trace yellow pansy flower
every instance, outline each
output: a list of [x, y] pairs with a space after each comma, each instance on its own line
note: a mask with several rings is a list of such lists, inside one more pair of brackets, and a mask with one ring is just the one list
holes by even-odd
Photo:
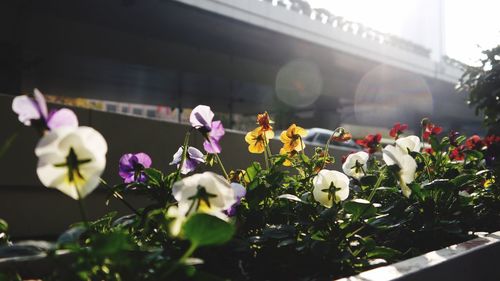
[[252, 131], [248, 132], [245, 137], [245, 140], [249, 145], [248, 149], [250, 153], [254, 153], [259, 154], [264, 152], [266, 145], [270, 142], [268, 141], [274, 137], [274, 133], [272, 130], [264, 131], [260, 126]]
[[305, 145], [301, 139], [307, 135], [307, 131], [304, 129], [294, 124], [292, 124], [287, 130], [282, 132], [280, 136], [280, 141], [284, 144], [282, 150], [286, 152], [289, 152], [294, 151], [298, 152], [304, 149]]
[[285, 166], [292, 166], [292, 161], [289, 159], [293, 157], [297, 154], [297, 151], [293, 150], [289, 152], [288, 152], [283, 148], [280, 149], [280, 154], [283, 155], [287, 155], [287, 159], [284, 161], [282, 165]]

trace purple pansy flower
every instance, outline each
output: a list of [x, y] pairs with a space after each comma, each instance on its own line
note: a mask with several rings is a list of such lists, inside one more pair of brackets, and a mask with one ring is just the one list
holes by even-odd
[[33, 121], [39, 121], [44, 129], [52, 130], [53, 129], [66, 126], [77, 128], [78, 126], [78, 120], [74, 112], [69, 109], [65, 108], [57, 110], [52, 110], [49, 114], [45, 99], [42, 94], [38, 89], [34, 89], [34, 93], [33, 98], [25, 95], [15, 97], [12, 104], [13, 111], [18, 114], [18, 120], [27, 126], [31, 126]]
[[[197, 165], [205, 162], [203, 153], [199, 150], [195, 148], [190, 146], [187, 150], [186, 157], [185, 161], [184, 161], [181, 169], [181, 173], [183, 174], [187, 174], [195, 170]], [[177, 165], [178, 168], [182, 159], [183, 149], [183, 147], [180, 147], [177, 152], [173, 155], [173, 159], [170, 165], [178, 164]]]
[[151, 166], [152, 162], [150, 156], [145, 153], [137, 153], [135, 154], [129, 153], [124, 155], [120, 158], [119, 165], [119, 175], [123, 178], [125, 183], [140, 182], [145, 182], [147, 178], [143, 171]]
[[198, 130], [204, 135], [205, 139], [203, 145], [206, 152], [214, 154], [221, 152], [221, 148], [219, 142], [222, 137], [225, 133], [223, 126], [221, 121], [213, 121], [214, 114], [211, 110], [209, 106], [203, 105], [199, 105], [194, 108], [190, 115], [190, 122], [192, 126]]
[[246, 189], [241, 184], [232, 182], [234, 183], [231, 183], [231, 186], [234, 192], [236, 200], [236, 203], [234, 204], [227, 210], [224, 212], [229, 216], [234, 216], [236, 213], [237, 206], [240, 205], [241, 201], [241, 200], [246, 194]]

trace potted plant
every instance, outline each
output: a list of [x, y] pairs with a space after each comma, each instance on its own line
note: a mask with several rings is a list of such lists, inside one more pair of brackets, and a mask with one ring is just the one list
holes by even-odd
[[[82, 221], [75, 224], [54, 243], [29, 243], [13, 245], [9, 242], [6, 223], [0, 224], [2, 242], [5, 246], [0, 250], [1, 277], [14, 280], [24, 278], [40, 278], [44, 280], [219, 280], [327, 280], [351, 275], [471, 239], [477, 231], [490, 232], [497, 230], [500, 224], [500, 191], [494, 170], [496, 151], [500, 137], [466, 137], [454, 131], [444, 137], [441, 128], [427, 119], [423, 120], [419, 135], [404, 136], [407, 125], [398, 123], [391, 129], [394, 144], [381, 147], [379, 133], [356, 141], [366, 149], [345, 156], [341, 171], [332, 170], [332, 162], [341, 160], [330, 155], [329, 141], [348, 141], [352, 136], [344, 128], [337, 128], [323, 148], [315, 148], [313, 155], [306, 155], [303, 139], [307, 131], [294, 123], [280, 134], [281, 147], [272, 147], [270, 141], [275, 135], [268, 112], [257, 115], [257, 127], [245, 135], [249, 152], [262, 155], [264, 161], [251, 163], [245, 170], [230, 170], [225, 167], [219, 155], [223, 149], [219, 143], [225, 133], [221, 121], [214, 121], [214, 115], [208, 106], [200, 105], [193, 110], [190, 117], [191, 127], [170, 164], [178, 168], [168, 175], [151, 167], [152, 159], [146, 153], [127, 153], [120, 159], [119, 172], [124, 182], [110, 187], [100, 176], [105, 166], [107, 147], [105, 139], [95, 129], [78, 126], [78, 120], [67, 108], [49, 114], [41, 93], [36, 90], [33, 97], [21, 96], [14, 99], [13, 108], [23, 123], [37, 128], [42, 134], [35, 150], [38, 160], [37, 174], [44, 186], [56, 188], [75, 200], [80, 206]], [[111, 195], [128, 206], [131, 214], [120, 217], [110, 213], [95, 221], [88, 221], [82, 200], [100, 184], [104, 185]], [[147, 207], [139, 209], [128, 203], [127, 196], [134, 193], [148, 194], [152, 201]], [[190, 136], [195, 133], [204, 136], [203, 151], [190, 146]]]

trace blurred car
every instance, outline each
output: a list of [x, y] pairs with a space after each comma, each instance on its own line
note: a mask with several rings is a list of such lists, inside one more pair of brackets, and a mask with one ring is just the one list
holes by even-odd
[[[311, 128], [307, 130], [308, 132], [307, 136], [303, 139], [305, 143], [316, 146], [325, 146], [325, 145], [332, 135], [334, 131], [326, 129], [320, 128]], [[345, 142], [330, 141], [330, 145], [343, 147], [348, 148], [354, 150], [361, 150], [362, 148], [360, 145], [356, 144], [354, 140], [350, 140]]]

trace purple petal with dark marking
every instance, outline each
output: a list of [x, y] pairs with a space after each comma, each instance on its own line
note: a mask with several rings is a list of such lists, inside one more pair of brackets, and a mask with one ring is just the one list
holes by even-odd
[[[197, 149], [193, 147], [188, 147], [186, 158], [181, 169], [181, 173], [183, 174], [187, 174], [190, 172], [194, 171], [199, 164], [205, 162], [203, 153]], [[173, 157], [173, 161], [169, 163], [172, 165], [177, 164], [177, 167], [179, 167], [182, 157], [183, 147], [180, 147]]]
[[141, 153], [143, 152], [135, 154], [136, 158], [137, 158], [137, 162], [143, 166], [145, 168], [150, 168], [152, 163], [150, 156], [145, 153]]
[[142, 153], [133, 154], [129, 153], [124, 155], [120, 158], [119, 165], [119, 175], [123, 178], [125, 183], [138, 182], [145, 182], [147, 178], [145, 174], [143, 173], [143, 169], [151, 167], [152, 161], [148, 154]]
[[203, 105], [198, 105], [198, 106], [194, 108], [190, 115], [190, 122], [192, 126], [198, 129], [203, 127], [207, 129], [210, 129], [210, 125], [211, 125], [214, 114], [211, 110], [209, 106]]

